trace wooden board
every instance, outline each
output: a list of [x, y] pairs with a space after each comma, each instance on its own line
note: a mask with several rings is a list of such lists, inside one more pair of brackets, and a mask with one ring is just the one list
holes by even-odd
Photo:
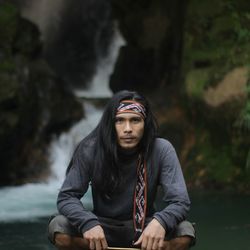
[[140, 248], [129, 248], [115, 247], [109, 247], [106, 249], [111, 250], [140, 250]]

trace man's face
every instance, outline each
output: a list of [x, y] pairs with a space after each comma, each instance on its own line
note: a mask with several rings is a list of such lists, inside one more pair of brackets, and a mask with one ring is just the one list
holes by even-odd
[[139, 115], [132, 113], [123, 113], [117, 115], [115, 125], [118, 143], [122, 149], [130, 149], [134, 148], [138, 145], [140, 141], [143, 136], [144, 130], [144, 119], [138, 114]]

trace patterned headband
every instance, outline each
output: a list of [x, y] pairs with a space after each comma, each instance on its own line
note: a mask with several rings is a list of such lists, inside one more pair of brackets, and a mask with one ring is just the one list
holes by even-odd
[[144, 120], [146, 117], [146, 110], [144, 106], [140, 103], [132, 100], [122, 100], [120, 104], [117, 109], [117, 114], [124, 113], [134, 113], [140, 115]]

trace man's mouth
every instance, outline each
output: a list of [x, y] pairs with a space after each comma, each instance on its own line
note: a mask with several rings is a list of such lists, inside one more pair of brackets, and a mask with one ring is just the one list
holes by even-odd
[[121, 140], [127, 141], [131, 141], [136, 139], [136, 137], [121, 137]]

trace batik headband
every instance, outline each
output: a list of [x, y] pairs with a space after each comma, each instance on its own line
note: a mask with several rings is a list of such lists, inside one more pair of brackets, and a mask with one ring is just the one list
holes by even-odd
[[117, 114], [126, 113], [134, 113], [140, 115], [144, 120], [146, 117], [146, 110], [144, 106], [140, 103], [132, 100], [122, 100], [120, 104], [117, 109]]

